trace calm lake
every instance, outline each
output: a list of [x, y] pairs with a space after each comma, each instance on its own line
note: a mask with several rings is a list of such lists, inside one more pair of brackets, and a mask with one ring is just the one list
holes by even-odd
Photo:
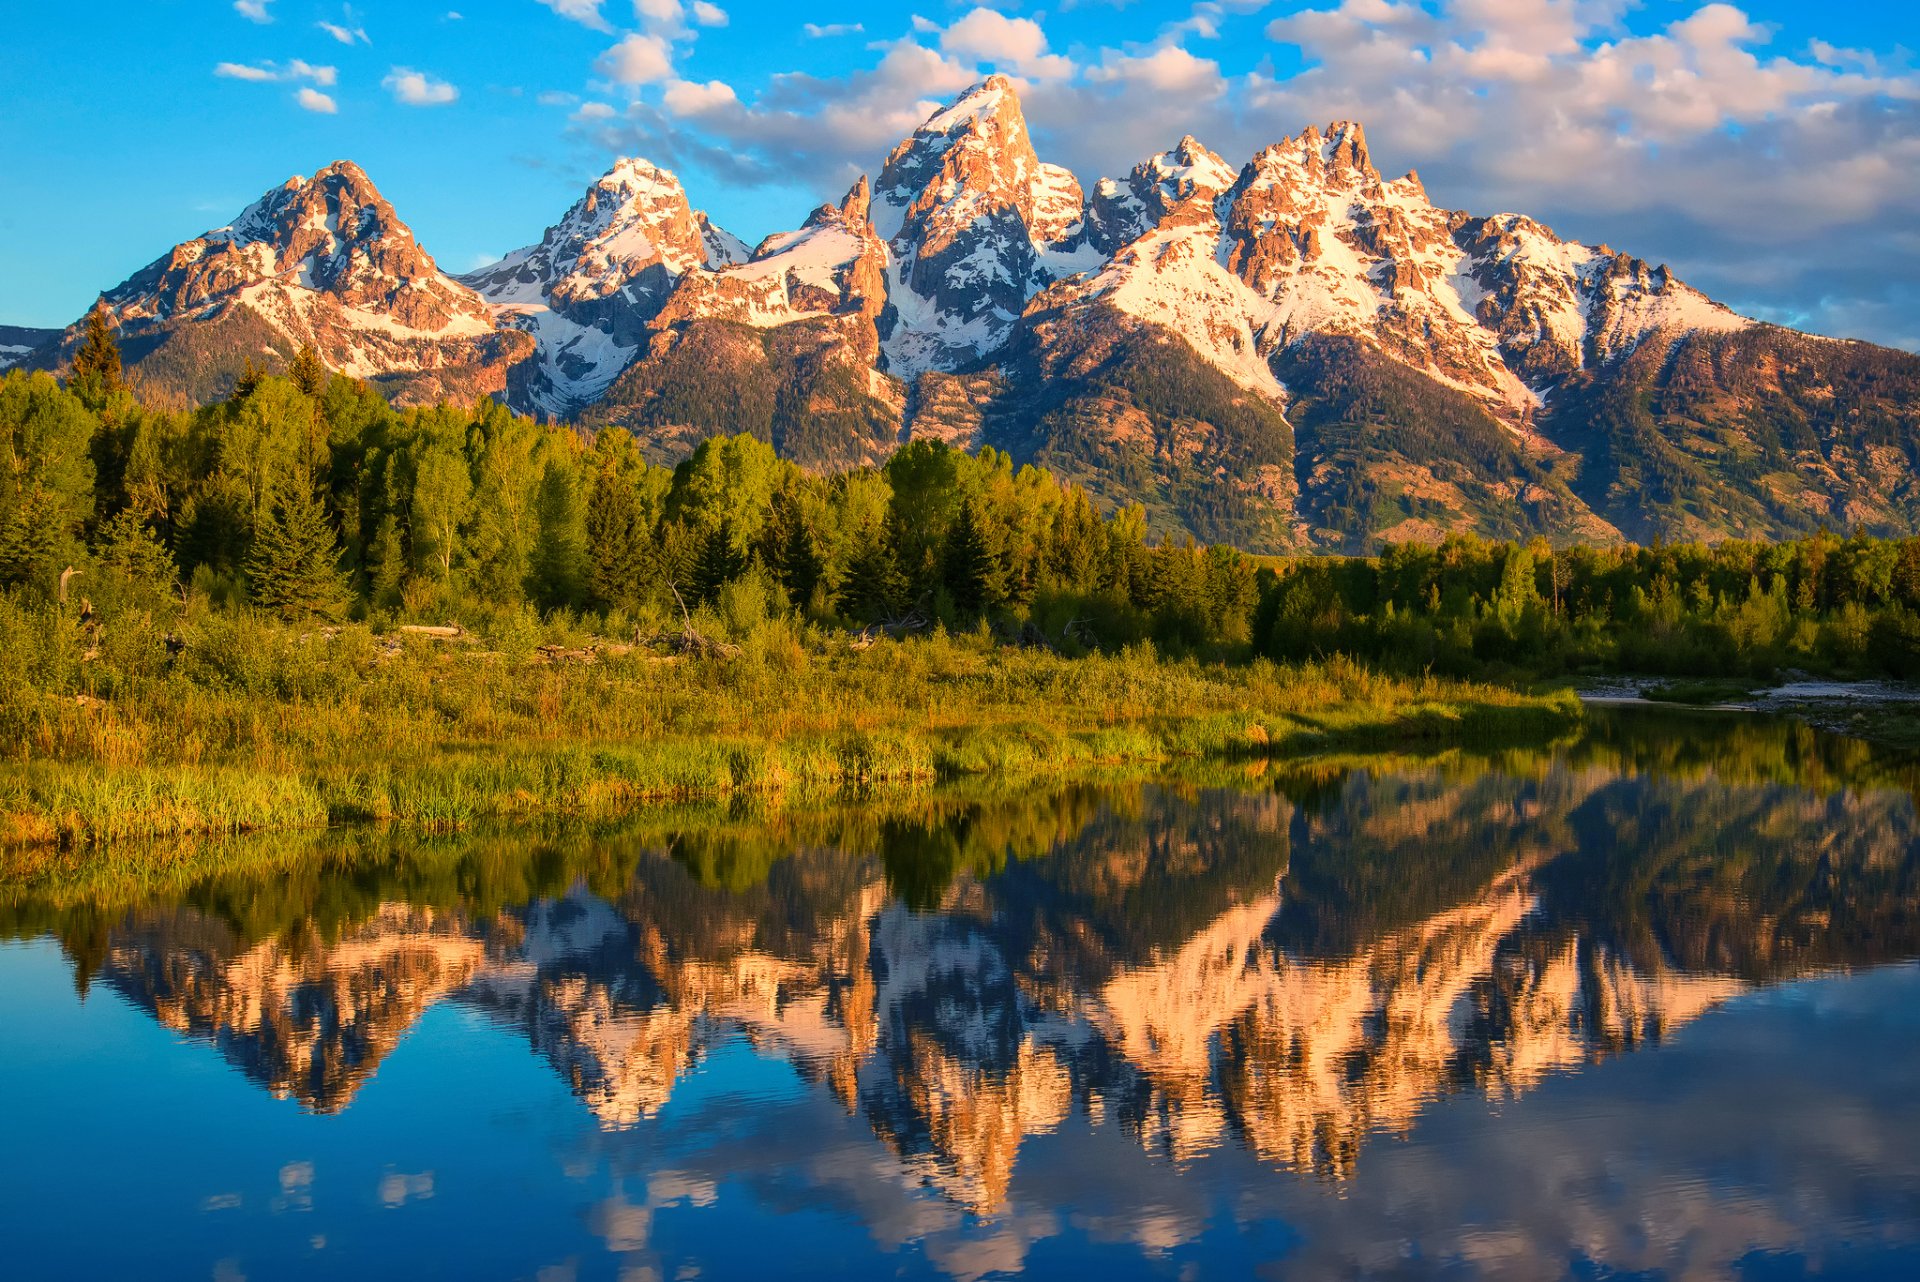
[[1920, 1269], [1920, 767], [1782, 722], [1621, 712], [1556, 749], [1227, 768], [1174, 781], [1080, 785], [1015, 797], [959, 794], [821, 810], [692, 809], [636, 818], [619, 828], [409, 837], [369, 830], [149, 853], [0, 889], [0, 1278], [527, 1279], [914, 1278], [1914, 1278]]

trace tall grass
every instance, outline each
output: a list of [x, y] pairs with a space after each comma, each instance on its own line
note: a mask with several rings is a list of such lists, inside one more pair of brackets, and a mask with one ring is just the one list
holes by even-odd
[[93, 662], [71, 663], [55, 652], [0, 670], [0, 842], [91, 845], [129, 837], [304, 827], [372, 820], [451, 829], [499, 815], [606, 815], [646, 802], [745, 795], [802, 795], [874, 788], [922, 788], [957, 777], [1029, 778], [1095, 767], [1560, 732], [1580, 716], [1572, 699], [1427, 677], [1388, 677], [1348, 661], [1234, 666], [1162, 659], [1149, 648], [1073, 659], [942, 633], [855, 649], [843, 637], [814, 633], [731, 657], [684, 657], [613, 645], [554, 659], [528, 647], [379, 635], [365, 626], [301, 631], [239, 615], [207, 615], [190, 628], [176, 656], [135, 636]]

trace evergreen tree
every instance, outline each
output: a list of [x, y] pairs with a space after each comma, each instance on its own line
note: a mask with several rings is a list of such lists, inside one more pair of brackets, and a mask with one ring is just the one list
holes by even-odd
[[290, 621], [312, 617], [335, 618], [345, 609], [347, 594], [345, 579], [338, 565], [338, 543], [323, 508], [303, 481], [291, 481], [282, 487], [266, 520], [257, 531], [244, 566], [254, 601]]
[[289, 368], [288, 376], [303, 393], [316, 399], [322, 396], [326, 390], [328, 381], [328, 371], [312, 344], [302, 346]]
[[243, 357], [243, 366], [236, 378], [231, 401], [244, 401], [253, 395], [263, 380], [268, 377], [267, 372], [256, 366], [251, 356]]
[[948, 531], [942, 562], [942, 581], [955, 605], [966, 616], [976, 616], [999, 604], [1005, 596], [1005, 567], [974, 500], [962, 503]]
[[870, 622], [893, 617], [901, 607], [906, 589], [906, 580], [899, 567], [895, 551], [883, 528], [875, 528], [861, 542], [848, 563], [839, 594], [840, 608], [854, 618]]
[[785, 489], [776, 494], [762, 538], [763, 558], [775, 571], [791, 602], [804, 610], [824, 575], [825, 564], [812, 529], [794, 492]]
[[712, 603], [718, 600], [720, 589], [742, 575], [747, 567], [747, 558], [736, 545], [731, 520], [724, 518], [706, 536], [693, 570], [691, 586], [697, 598], [703, 602]]
[[643, 601], [656, 563], [653, 532], [644, 522], [636, 490], [626, 477], [611, 467], [603, 467], [590, 494], [585, 521], [588, 584], [593, 598], [602, 608], [634, 610]]
[[75, 391], [92, 409], [99, 410], [111, 394], [123, 390], [122, 360], [103, 300], [98, 300], [87, 315], [85, 335], [73, 358], [72, 383]]

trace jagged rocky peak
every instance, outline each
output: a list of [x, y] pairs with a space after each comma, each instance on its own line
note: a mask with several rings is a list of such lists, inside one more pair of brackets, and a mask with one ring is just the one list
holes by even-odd
[[678, 281], [690, 272], [746, 260], [747, 248], [693, 207], [675, 174], [643, 158], [619, 158], [537, 242], [461, 279], [481, 293], [503, 321], [536, 337], [536, 359], [515, 375], [509, 397], [516, 407], [561, 416], [572, 414], [599, 396], [635, 358], [645, 340], [647, 325], [666, 303]]
[[1188, 134], [1171, 149], [1138, 164], [1124, 180], [1104, 179], [1097, 183], [1088, 205], [1087, 234], [1092, 245], [1109, 255], [1183, 211], [1189, 220], [1211, 218], [1213, 200], [1233, 186], [1237, 175], [1231, 165]]
[[976, 361], [1002, 345], [1028, 299], [1053, 280], [1095, 264], [1099, 255], [1084, 255], [1084, 200], [1079, 183], [1066, 169], [1039, 161], [1014, 84], [998, 74], [973, 87], [937, 113], [892, 151], [880, 172], [873, 204], [874, 223], [891, 251], [890, 312], [884, 329], [889, 370], [907, 377], [930, 369], [954, 369]]
[[[507, 367], [533, 348], [523, 336], [501, 331], [485, 301], [442, 271], [362, 170], [350, 161], [337, 161], [308, 178], [296, 176], [268, 191], [231, 222], [178, 245], [103, 296], [110, 318], [125, 339], [140, 339], [127, 350], [128, 371], [145, 394], [188, 404], [224, 394], [247, 360], [283, 361], [310, 344], [331, 369], [380, 382], [394, 399], [407, 402], [496, 393], [504, 387]], [[71, 353], [84, 326], [81, 319], [32, 359], [55, 367]]]
[[296, 176], [262, 196], [230, 224], [183, 243], [104, 297], [118, 324], [168, 320], [223, 303], [251, 287], [271, 282], [330, 296], [349, 306], [382, 310], [407, 328], [435, 332], [459, 321], [492, 325], [479, 301], [444, 275], [363, 171], [344, 159], [324, 167], [310, 178]]
[[799, 229], [767, 236], [745, 259], [711, 270], [688, 273], [654, 323], [656, 332], [697, 320], [722, 320], [769, 328], [812, 317], [843, 316], [858, 322], [847, 331], [854, 346], [864, 351], [869, 362], [877, 359], [877, 342], [871, 330], [886, 301], [886, 250], [870, 222], [871, 188], [863, 174], [838, 205], [827, 203], [814, 210]]
[[547, 229], [541, 240], [463, 278], [491, 301], [500, 304], [546, 301], [564, 311], [569, 304], [625, 293], [639, 301], [647, 294], [663, 296], [672, 279], [709, 259], [707, 232], [718, 229], [701, 226], [678, 179], [670, 172], [639, 158], [622, 158], [589, 188], [558, 223]]

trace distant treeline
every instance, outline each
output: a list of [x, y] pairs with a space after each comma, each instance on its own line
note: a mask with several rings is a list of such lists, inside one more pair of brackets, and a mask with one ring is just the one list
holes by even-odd
[[932, 441], [909, 441], [881, 468], [811, 475], [750, 435], [712, 437], [674, 469], [651, 465], [623, 430], [581, 434], [516, 416], [497, 403], [397, 410], [368, 384], [327, 371], [307, 352], [282, 377], [249, 373], [229, 399], [184, 414], [146, 409], [120, 384], [117, 357], [104, 331], [83, 347], [68, 381], [15, 371], [0, 381], [0, 587], [20, 601], [87, 598], [98, 609], [199, 600], [220, 608], [256, 607], [283, 617], [465, 622], [561, 613], [612, 634], [667, 630], [703, 609], [714, 619], [780, 616], [819, 626], [992, 627], [1003, 637], [1073, 652], [1145, 642], [1176, 652], [1288, 660], [1345, 653], [1396, 670], [1764, 674], [1785, 668], [1920, 676], [1920, 543], [1820, 535], [1794, 543], [1551, 548], [1454, 537], [1437, 546], [1403, 545], [1375, 558], [1257, 559], [1227, 548], [1151, 541], [1138, 506], [1102, 515], [1084, 490], [990, 448], [972, 456]]
[[1551, 547], [1541, 540], [1523, 546], [1453, 536], [1437, 546], [1402, 545], [1374, 558], [1326, 558], [1291, 562], [1279, 578], [1265, 582], [1253, 630], [1260, 649], [1274, 659], [1340, 653], [1392, 667], [1459, 673], [1506, 666], [1540, 674], [1619, 672], [1693, 676], [1768, 676], [1790, 668], [1852, 676], [1881, 675], [1920, 678], [1920, 539], [1890, 540], [1822, 534], [1795, 542]]

